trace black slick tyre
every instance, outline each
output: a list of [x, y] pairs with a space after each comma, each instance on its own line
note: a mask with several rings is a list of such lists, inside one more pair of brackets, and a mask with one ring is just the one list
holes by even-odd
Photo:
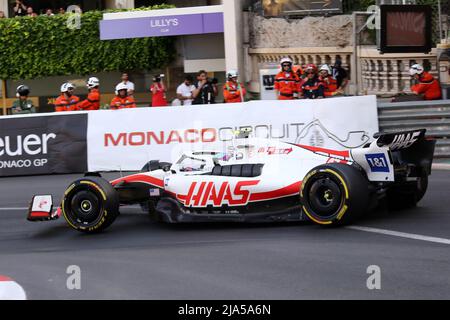
[[311, 221], [317, 224], [325, 226], [334, 226], [348, 224], [352, 222], [367, 210], [369, 202], [369, 182], [362, 172], [356, 168], [346, 164], [329, 164], [316, 167], [307, 174], [303, 181], [300, 194], [303, 211]]
[[78, 231], [86, 233], [97, 233], [103, 231], [112, 224], [119, 214], [119, 197], [117, 192], [109, 182], [99, 177], [85, 177], [74, 182], [69, 186], [65, 192], [61, 206], [64, 217], [70, 227]]

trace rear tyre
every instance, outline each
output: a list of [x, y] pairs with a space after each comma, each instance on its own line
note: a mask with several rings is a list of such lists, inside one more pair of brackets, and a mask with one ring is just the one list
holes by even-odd
[[98, 177], [85, 177], [72, 183], [65, 192], [61, 206], [66, 222], [75, 230], [86, 233], [97, 233], [103, 231], [112, 224], [119, 214], [119, 197], [116, 191], [108, 181]]
[[362, 214], [368, 209], [369, 199], [369, 184], [367, 178], [357, 169], [351, 166], [344, 164], [331, 164], [319, 166], [315, 168], [308, 173], [303, 181], [300, 195], [304, 213], [307, 215], [309, 219], [317, 224], [327, 226], [336, 226], [350, 223]]

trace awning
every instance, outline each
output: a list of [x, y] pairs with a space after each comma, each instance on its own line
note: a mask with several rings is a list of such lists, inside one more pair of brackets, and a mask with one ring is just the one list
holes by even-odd
[[217, 6], [210, 6], [170, 9], [142, 11], [130, 11], [104, 14], [103, 19], [100, 23], [100, 36], [101, 40], [125, 39], [133, 38], [152, 37], [187, 35], [215, 33], [224, 33], [224, 17], [222, 4]]

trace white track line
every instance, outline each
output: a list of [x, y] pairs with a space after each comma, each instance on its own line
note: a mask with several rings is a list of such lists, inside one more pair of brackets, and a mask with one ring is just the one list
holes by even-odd
[[14, 208], [0, 208], [0, 211], [18, 211], [20, 210], [21, 211], [30, 209], [28, 207], [24, 207], [20, 208], [16, 207]]
[[436, 243], [450, 245], [450, 239], [441, 238], [421, 235], [401, 232], [389, 230], [374, 228], [359, 226], [348, 226], [347, 229], [380, 234], [392, 236], [404, 238], [416, 240]]

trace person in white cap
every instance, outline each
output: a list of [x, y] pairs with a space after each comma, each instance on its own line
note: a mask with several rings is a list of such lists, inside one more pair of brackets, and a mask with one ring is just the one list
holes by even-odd
[[77, 106], [79, 110], [88, 111], [92, 111], [99, 110], [100, 108], [100, 93], [99, 89], [100, 83], [99, 79], [95, 77], [90, 77], [87, 81], [87, 87], [89, 91], [89, 93], [87, 99], [79, 103]]
[[281, 59], [280, 63], [282, 70], [276, 75], [275, 80], [275, 90], [279, 101], [280, 100], [292, 100], [298, 98], [298, 94], [300, 89], [300, 80], [296, 73], [293, 70], [293, 62], [290, 58], [286, 57], [286, 58]]
[[223, 88], [223, 94], [225, 103], [234, 103], [245, 102], [246, 89], [238, 80], [239, 75], [237, 70], [228, 70], [227, 75], [228, 80], [225, 84]]
[[442, 93], [440, 84], [438, 80], [434, 78], [431, 74], [425, 71], [422, 65], [418, 64], [413, 64], [410, 69], [410, 75], [418, 82], [410, 88], [412, 92], [417, 95], [423, 95], [425, 100], [438, 100], [442, 98]]
[[77, 105], [80, 101], [80, 98], [72, 94], [74, 93], [75, 87], [72, 83], [66, 82], [61, 87], [60, 92], [61, 90], [61, 95], [56, 99], [54, 104], [55, 106], [55, 111], [57, 112], [61, 112], [76, 111], [77, 109]]

